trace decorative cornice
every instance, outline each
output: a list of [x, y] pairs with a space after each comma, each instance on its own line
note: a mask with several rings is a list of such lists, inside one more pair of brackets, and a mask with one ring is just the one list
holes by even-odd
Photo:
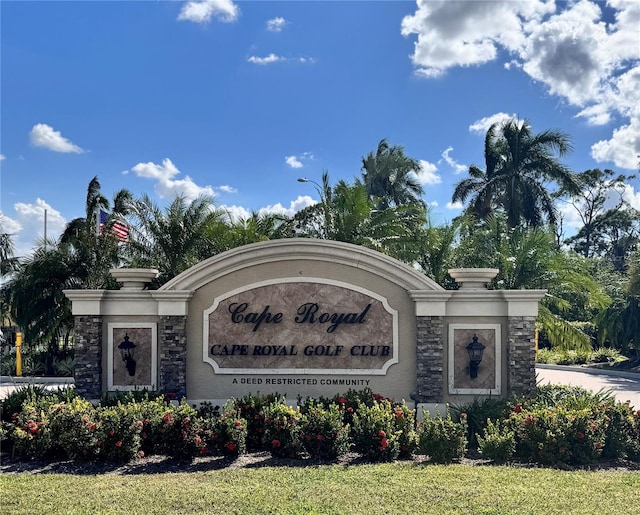
[[207, 259], [179, 275], [161, 287], [158, 291], [173, 290], [194, 290], [224, 276], [244, 269], [263, 264], [302, 260], [324, 262], [331, 264], [339, 264], [367, 271], [384, 278], [408, 290], [420, 289], [427, 290], [444, 291], [442, 287], [430, 278], [399, 261], [376, 251], [352, 244], [328, 240], [295, 238], [261, 242], [235, 248]]

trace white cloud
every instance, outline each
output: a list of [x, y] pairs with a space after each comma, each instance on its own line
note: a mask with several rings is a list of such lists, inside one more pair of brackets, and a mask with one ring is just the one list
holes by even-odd
[[258, 210], [258, 214], [279, 214], [291, 217], [301, 210], [311, 205], [315, 205], [317, 201], [306, 195], [302, 196], [299, 196], [294, 200], [290, 202], [290, 206], [286, 208], [279, 203], [267, 206]]
[[169, 158], [165, 158], [161, 165], [150, 162], [146, 163], [139, 163], [131, 169], [137, 176], [152, 179], [156, 181], [154, 188], [155, 192], [162, 198], [172, 198], [176, 196], [182, 196], [191, 201], [201, 195], [214, 196], [214, 189], [210, 186], [199, 187], [188, 175], [183, 179], [173, 179], [181, 173]]
[[635, 209], [640, 211], [640, 191], [635, 191], [633, 186], [628, 185], [623, 194], [623, 199], [627, 201], [631, 207]]
[[283, 56], [277, 55], [275, 53], [271, 53], [265, 57], [261, 57], [253, 55], [247, 58], [247, 61], [254, 64], [262, 65], [266, 65], [281, 62], [289, 62], [308, 63], [312, 64], [316, 63], [316, 59], [312, 57], [304, 57], [288, 58]]
[[14, 204], [15, 218], [10, 218], [0, 212], [0, 217], [4, 230], [8, 233], [13, 234], [12, 240], [15, 247], [15, 256], [21, 257], [30, 254], [36, 245], [44, 236], [44, 222], [45, 210], [47, 214], [47, 240], [56, 240], [65, 228], [67, 222], [58, 211], [54, 209], [44, 200], [37, 198], [34, 204], [20, 202]]
[[469, 131], [476, 134], [480, 135], [484, 137], [486, 133], [491, 126], [496, 123], [500, 123], [509, 119], [517, 118], [516, 114], [510, 115], [506, 113], [501, 112], [490, 116], [479, 119], [469, 126]]
[[4, 154], [0, 154], [0, 161], [2, 161], [6, 159], [5, 155]]
[[632, 118], [629, 124], [620, 127], [614, 130], [610, 140], [601, 140], [591, 146], [591, 156], [598, 162], [612, 161], [617, 167], [628, 169], [638, 169], [640, 150], [640, 118]]
[[417, 35], [412, 60], [418, 74], [427, 77], [436, 77], [445, 73], [448, 68], [455, 66], [466, 66], [483, 64], [496, 58], [499, 46], [504, 46], [510, 49], [520, 48], [524, 43], [526, 22], [540, 18], [540, 16], [553, 10], [553, 1], [507, 2], [503, 1], [481, 2], [459, 2], [424, 0], [417, 0], [417, 12], [402, 19], [401, 32], [403, 36]]
[[[506, 68], [522, 71], [544, 86], [547, 91], [579, 109], [577, 116], [582, 117], [591, 125], [604, 125], [615, 119], [620, 125], [614, 128], [611, 139], [594, 145], [593, 154], [599, 159], [613, 162], [623, 168], [634, 168], [638, 163], [629, 156], [638, 151], [640, 104], [640, 49], [638, 29], [640, 25], [640, 3], [626, 0], [609, 0], [606, 5], [589, 0], [570, 2], [557, 2], [553, 0], [466, 2], [418, 0], [415, 13], [402, 19], [402, 35], [416, 37], [412, 60], [417, 74], [426, 77], [438, 77], [453, 67], [480, 65], [504, 56]], [[613, 17], [604, 19], [603, 8]], [[623, 143], [631, 143], [632, 147], [624, 147]]]
[[214, 188], [225, 193], [237, 193], [238, 190], [235, 188], [231, 186], [227, 185], [224, 185]]
[[285, 19], [281, 17], [276, 17], [267, 21], [267, 30], [271, 31], [272, 32], [281, 32], [287, 23]]
[[302, 163], [296, 156], [292, 155], [291, 156], [287, 156], [285, 157], [285, 161], [291, 168], [298, 169], [303, 167]]
[[60, 131], [56, 131], [50, 126], [39, 122], [38, 124], [34, 125], [30, 133], [30, 141], [35, 146], [43, 147], [56, 152], [67, 153], [84, 153], [85, 151], [81, 148], [62, 136]]
[[442, 159], [438, 161], [438, 163], [445, 162], [453, 169], [455, 174], [459, 174], [468, 170], [468, 166], [458, 163], [455, 159], [450, 156], [450, 154], [454, 149], [451, 145], [441, 153]]
[[230, 220], [234, 222], [242, 219], [246, 219], [251, 216], [251, 212], [245, 208], [241, 206], [234, 206], [236, 205], [229, 206], [223, 205], [216, 209], [216, 211], [224, 211], [228, 216]]
[[223, 22], [228, 23], [236, 21], [241, 13], [239, 7], [230, 0], [194, 0], [186, 3], [182, 8], [178, 17], [180, 21], [184, 20], [199, 23], [208, 23], [214, 17]]
[[450, 202], [447, 202], [446, 207], [449, 209], [456, 210], [460, 210], [464, 208], [464, 205], [459, 201], [458, 201], [454, 203]]
[[298, 156], [293, 155], [285, 156], [285, 162], [291, 167], [295, 169], [303, 168], [304, 164], [303, 161], [311, 161], [315, 159], [315, 156], [310, 152], [305, 152]]
[[425, 160], [419, 160], [421, 168], [421, 172], [417, 174], [414, 174], [416, 179], [423, 185], [431, 185], [438, 184], [442, 182], [441, 178], [437, 172], [437, 167], [436, 165]]
[[287, 59], [272, 53], [265, 57], [251, 56], [246, 60], [254, 64], [265, 65], [284, 61]]

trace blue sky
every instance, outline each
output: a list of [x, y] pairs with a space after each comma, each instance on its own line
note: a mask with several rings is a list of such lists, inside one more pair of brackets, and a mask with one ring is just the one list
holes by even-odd
[[[628, 173], [637, 170], [640, 151], [640, 2], [470, 1], [210, 1], [76, 1], [1, 1], [0, 219], [4, 231], [14, 234], [17, 255], [25, 255], [43, 234], [45, 209], [49, 237], [57, 236], [69, 220], [83, 215], [87, 184], [97, 174], [107, 198], [123, 187], [138, 195], [146, 192], [161, 206], [180, 194], [192, 198], [200, 194], [215, 195], [217, 205], [239, 217], [260, 209], [291, 214], [318, 199], [313, 184], [296, 182], [299, 176], [318, 181], [325, 168], [333, 181], [358, 177], [362, 159], [384, 137], [423, 163], [421, 177], [434, 221], [449, 221], [461, 211], [450, 203], [453, 186], [465, 177], [469, 164], [483, 165], [483, 137], [490, 123], [514, 115], [529, 121], [535, 133], [552, 127], [570, 134], [575, 149], [564, 161], [576, 172], [597, 167]], [[635, 178], [624, 193], [628, 201], [640, 209], [640, 182]], [[569, 232], [577, 217], [566, 205], [565, 224]]]

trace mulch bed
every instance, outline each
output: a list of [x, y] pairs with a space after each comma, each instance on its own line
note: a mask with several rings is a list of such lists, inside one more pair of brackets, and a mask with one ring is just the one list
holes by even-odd
[[[0, 473], [55, 474], [96, 475], [108, 474], [123, 475], [200, 472], [224, 469], [247, 469], [265, 467], [302, 467], [335, 464], [345, 466], [355, 466], [370, 463], [359, 454], [351, 452], [331, 463], [314, 459], [298, 460], [275, 458], [267, 451], [246, 454], [235, 458], [216, 456], [197, 457], [188, 460], [156, 455], [135, 459], [124, 464], [95, 461], [49, 460], [22, 460], [5, 453], [0, 453]], [[565, 470], [620, 471], [640, 471], [640, 463], [623, 460], [599, 462], [588, 467], [573, 467], [566, 465], [560, 465], [554, 468]], [[458, 462], [462, 465], [468, 466], [491, 465], [490, 461], [482, 458], [479, 454], [472, 452]], [[398, 461], [402, 463], [409, 463], [428, 466], [429, 462], [425, 456], [415, 456], [412, 460]], [[536, 464], [511, 463], [513, 467], [541, 468]]]

